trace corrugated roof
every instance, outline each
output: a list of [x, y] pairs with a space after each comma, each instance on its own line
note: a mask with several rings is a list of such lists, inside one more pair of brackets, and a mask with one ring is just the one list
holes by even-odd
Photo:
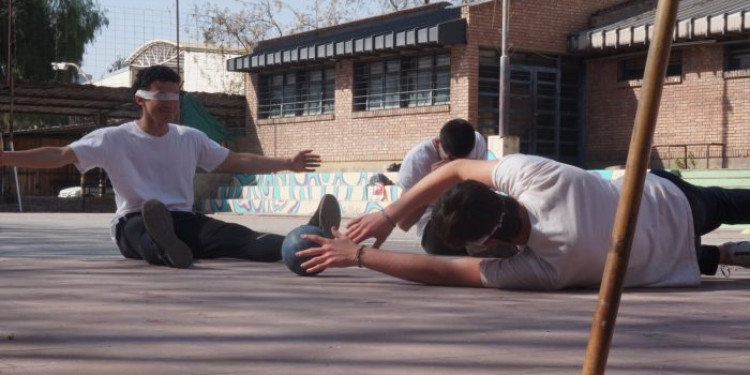
[[[724, 39], [732, 37], [750, 37], [750, 0], [681, 0], [679, 5], [675, 33], [675, 41], [682, 41], [710, 38], [710, 39]], [[649, 42], [652, 34], [656, 10], [655, 8], [646, 12], [601, 26], [577, 32], [569, 37], [569, 46], [571, 50], [577, 52], [624, 48], [645, 45]]]
[[401, 48], [423, 45], [439, 45], [466, 44], [465, 34], [466, 24], [462, 17], [461, 8], [446, 2], [441, 2], [374, 17], [363, 19], [335, 26], [269, 40], [261, 42], [251, 54], [227, 60], [227, 71], [249, 72], [303, 62], [324, 61], [343, 56], [350, 56], [374, 53]]

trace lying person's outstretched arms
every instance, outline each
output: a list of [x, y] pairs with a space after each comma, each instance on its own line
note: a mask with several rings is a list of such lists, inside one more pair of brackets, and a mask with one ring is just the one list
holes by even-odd
[[417, 183], [402, 196], [380, 212], [374, 212], [354, 219], [347, 223], [347, 237], [358, 243], [370, 238], [375, 238], [374, 247], [378, 248], [388, 237], [397, 224], [406, 227], [414, 211], [422, 209], [437, 199], [443, 193], [459, 182], [469, 180], [475, 180], [489, 186], [493, 184], [493, 171], [498, 161], [460, 159], [451, 162], [431, 173]]
[[315, 257], [300, 265], [310, 273], [318, 272], [328, 268], [339, 268], [355, 266], [364, 267], [405, 280], [433, 285], [479, 287], [483, 287], [480, 276], [480, 270], [481, 258], [444, 258], [433, 256], [401, 253], [358, 245], [341, 234], [338, 230], [333, 229], [334, 239], [313, 235], [303, 235], [304, 239], [317, 243], [321, 246], [297, 252], [297, 256], [311, 256]]

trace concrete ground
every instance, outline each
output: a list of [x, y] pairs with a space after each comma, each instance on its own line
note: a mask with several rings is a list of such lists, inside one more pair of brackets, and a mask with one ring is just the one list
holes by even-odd
[[[579, 374], [597, 296], [597, 291], [529, 292], [423, 286], [399, 280], [364, 269], [332, 269], [312, 278], [297, 277], [280, 263], [266, 264], [229, 260], [200, 261], [192, 270], [166, 269], [122, 258], [107, 236], [108, 214], [34, 214], [0, 213], [0, 374], [491, 374]], [[750, 370], [750, 271], [736, 269], [729, 277], [705, 277], [702, 288], [627, 290], [623, 298], [606, 374], [747, 374]], [[219, 215], [221, 219], [245, 224], [260, 230], [283, 233], [304, 222], [304, 218]], [[384, 247], [419, 252], [411, 234], [395, 233]], [[722, 230], [708, 235], [708, 244], [749, 237], [736, 230]]]

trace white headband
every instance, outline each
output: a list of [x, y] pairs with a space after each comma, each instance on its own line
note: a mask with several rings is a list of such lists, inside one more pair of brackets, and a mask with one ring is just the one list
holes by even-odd
[[496, 231], [502, 227], [504, 219], [506, 212], [502, 212], [499, 222], [488, 234], [480, 238], [470, 241], [466, 241], [466, 246], [470, 245], [474, 247], [479, 247], [483, 246], [485, 242], [489, 240], [489, 239]]
[[169, 101], [180, 101], [180, 93], [167, 93], [153, 92], [140, 89], [136, 91], [135, 96], [148, 100]]

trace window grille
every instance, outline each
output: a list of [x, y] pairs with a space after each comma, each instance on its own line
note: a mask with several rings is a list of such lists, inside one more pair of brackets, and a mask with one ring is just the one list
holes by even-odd
[[404, 56], [355, 64], [354, 71], [354, 111], [367, 111], [394, 108], [402, 108], [448, 104], [450, 100], [450, 54], [444, 52], [415, 56]]
[[282, 73], [264, 74], [259, 77], [258, 104], [258, 119], [286, 117], [308, 116], [332, 113], [334, 108], [335, 74], [333, 67], [305, 70]]

